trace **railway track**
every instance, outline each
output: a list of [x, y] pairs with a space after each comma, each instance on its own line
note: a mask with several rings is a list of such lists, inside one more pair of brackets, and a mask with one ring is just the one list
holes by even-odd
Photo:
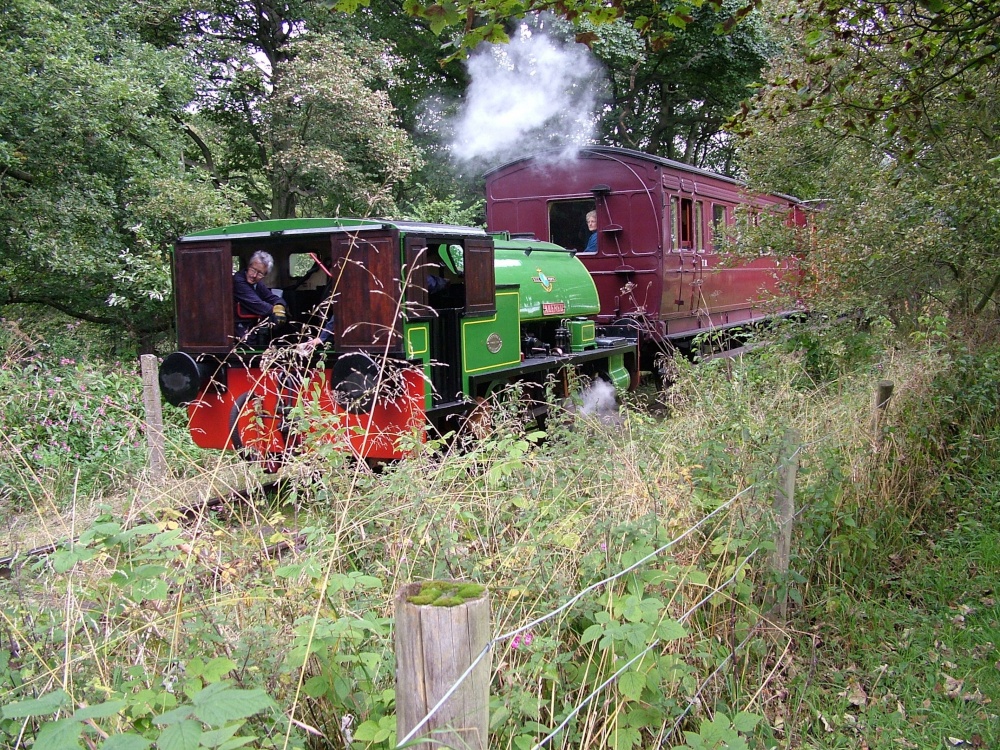
[[[257, 490], [252, 491], [241, 490], [205, 499], [176, 509], [179, 516], [189, 522], [194, 520], [202, 513], [219, 510], [238, 504], [251, 504], [259, 497], [273, 497], [278, 491], [279, 482], [272, 482], [263, 485]], [[0, 559], [0, 579], [11, 579], [16, 569], [30, 562], [45, 558], [65, 547], [76, 542], [77, 538], [60, 540], [23, 551], [17, 551]], [[268, 552], [277, 554], [292, 546], [288, 541], [273, 546]]]

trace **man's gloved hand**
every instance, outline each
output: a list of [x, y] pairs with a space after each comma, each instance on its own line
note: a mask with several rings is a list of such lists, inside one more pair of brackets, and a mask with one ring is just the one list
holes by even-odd
[[272, 314], [276, 323], [283, 324], [287, 319], [285, 306], [281, 304], [275, 304], [272, 310]]

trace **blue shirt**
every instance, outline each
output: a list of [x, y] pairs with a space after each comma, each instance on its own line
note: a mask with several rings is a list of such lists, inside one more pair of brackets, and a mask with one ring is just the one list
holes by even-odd
[[586, 253], [597, 252], [597, 232], [593, 232], [591, 235], [583, 252]]

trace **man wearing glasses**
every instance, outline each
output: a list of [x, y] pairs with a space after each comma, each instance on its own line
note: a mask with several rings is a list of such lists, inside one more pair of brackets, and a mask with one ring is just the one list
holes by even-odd
[[283, 323], [286, 318], [285, 307], [282, 298], [270, 290], [262, 280], [273, 269], [273, 258], [268, 252], [257, 251], [251, 257], [245, 270], [233, 274], [233, 292], [235, 309], [236, 335], [238, 340], [244, 339], [249, 331], [272, 314], [278, 323]]

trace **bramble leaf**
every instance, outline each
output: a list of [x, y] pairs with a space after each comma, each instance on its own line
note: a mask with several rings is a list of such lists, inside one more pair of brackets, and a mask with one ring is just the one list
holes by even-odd
[[14, 719], [50, 715], [68, 703], [69, 697], [63, 690], [57, 690], [35, 699], [31, 699], [7, 705], [2, 708], [2, 716], [6, 719]]

